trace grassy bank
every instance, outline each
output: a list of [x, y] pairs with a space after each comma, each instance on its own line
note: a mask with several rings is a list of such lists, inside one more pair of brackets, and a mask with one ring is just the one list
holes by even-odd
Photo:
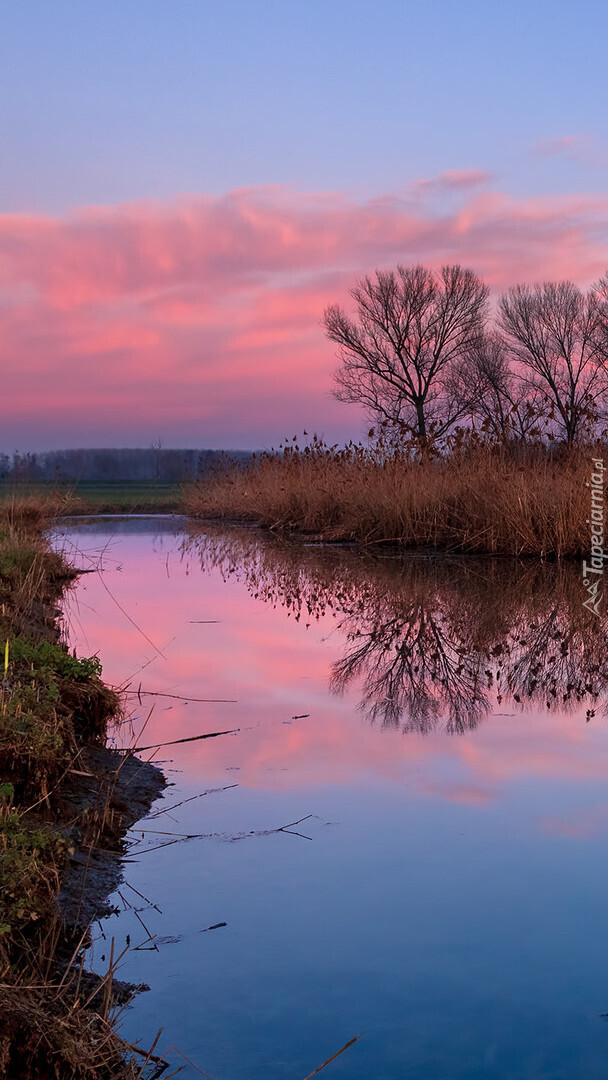
[[476, 553], [565, 557], [589, 552], [590, 481], [593, 457], [603, 454], [598, 446], [553, 457], [541, 451], [517, 456], [482, 447], [421, 464], [394, 453], [389, 455], [355, 446], [339, 451], [316, 441], [309, 447], [262, 455], [246, 468], [232, 467], [186, 488], [182, 508], [193, 518], [252, 522], [276, 531], [302, 533], [329, 541], [396, 544], [406, 548], [429, 548]]
[[[0, 510], [0, 1078], [80, 1077], [84, 1080], [138, 1076], [141, 1065], [130, 1061], [112, 1023], [112, 969], [105, 980], [95, 981], [82, 970], [88, 931], [79, 918], [67, 918], [58, 900], [76, 861], [87, 861], [100, 845], [120, 853], [125, 829], [143, 810], [118, 809], [115, 795], [121, 763], [104, 760], [107, 722], [120, 710], [117, 696], [103, 683], [98, 659], [73, 657], [62, 642], [57, 621], [57, 602], [75, 574], [44, 540], [42, 530], [54, 503], [5, 501]], [[80, 881], [79, 909], [86, 906], [87, 881]]]
[[58, 514], [133, 513], [169, 513], [179, 511], [181, 498], [181, 487], [177, 484], [167, 484], [153, 481], [147, 482], [97, 482], [93, 481], [55, 484], [48, 483], [0, 481], [0, 510], [15, 500], [21, 501], [27, 499], [37, 502], [55, 500]]

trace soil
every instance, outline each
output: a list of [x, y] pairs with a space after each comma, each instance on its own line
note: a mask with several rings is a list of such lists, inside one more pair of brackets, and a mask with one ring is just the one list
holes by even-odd
[[118, 888], [123, 876], [124, 837], [127, 830], [147, 814], [166, 786], [165, 777], [159, 768], [134, 756], [99, 747], [87, 747], [79, 760], [79, 771], [90, 775], [73, 777], [78, 780], [64, 795], [66, 815], [81, 815], [84, 807], [105, 808], [105, 824], [98, 844], [92, 845], [84, 834], [69, 861], [69, 865], [64, 875], [58, 902], [63, 920], [70, 934], [78, 934], [94, 921], [112, 912], [108, 897]]

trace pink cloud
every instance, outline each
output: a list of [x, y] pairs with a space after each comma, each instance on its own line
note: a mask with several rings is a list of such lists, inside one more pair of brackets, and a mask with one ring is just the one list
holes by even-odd
[[536, 144], [535, 153], [540, 156], [549, 157], [563, 156], [570, 160], [587, 160], [590, 154], [595, 149], [593, 140], [583, 134], [568, 134], [562, 136], [543, 138]]
[[421, 193], [432, 192], [466, 191], [472, 188], [487, 184], [494, 179], [493, 174], [484, 170], [476, 169], [463, 169], [461, 170], [448, 170], [432, 178], [418, 181], [414, 186], [414, 190]]
[[544, 138], [538, 142], [535, 149], [537, 154], [544, 156], [554, 156], [565, 153], [569, 153], [578, 146], [579, 146], [584, 137], [572, 134], [556, 137]]
[[598, 140], [586, 134], [568, 134], [561, 136], [541, 139], [533, 149], [536, 156], [561, 158], [566, 161], [575, 162], [591, 168], [600, 168], [605, 169], [607, 161], [605, 146]]
[[299, 428], [358, 434], [360, 415], [331, 399], [334, 352], [324, 337], [319, 323], [327, 302], [348, 300], [348, 289], [360, 274], [398, 262], [461, 262], [483, 275], [496, 292], [518, 280], [569, 277], [586, 284], [605, 271], [608, 195], [515, 199], [498, 192], [481, 191], [489, 176], [480, 170], [462, 170], [421, 182], [420, 190], [459, 191], [466, 199], [450, 210], [388, 196], [358, 203], [339, 193], [303, 194], [280, 188], [243, 189], [223, 195], [182, 198], [170, 204], [144, 203], [81, 210], [62, 218], [9, 215], [0, 218], [0, 343], [3, 359], [3, 399], [7, 444], [26, 446], [34, 431], [45, 432], [54, 446], [82, 440], [74, 410], [87, 410], [86, 433], [97, 442], [144, 443], [161, 431], [165, 440], [260, 446]]

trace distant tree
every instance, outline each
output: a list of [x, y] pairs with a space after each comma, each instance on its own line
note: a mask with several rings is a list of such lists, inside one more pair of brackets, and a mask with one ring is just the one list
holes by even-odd
[[154, 454], [154, 481], [160, 482], [163, 470], [162, 465], [163, 467], [163, 443], [162, 438], [159, 436], [151, 442], [150, 447]]
[[590, 433], [601, 414], [608, 387], [608, 337], [606, 317], [607, 307], [601, 283], [584, 294], [572, 281], [549, 282], [531, 287], [519, 285], [511, 289], [501, 298], [499, 306], [499, 323], [510, 358], [516, 365], [516, 371], [530, 392], [543, 394], [549, 406], [551, 419], [555, 421], [558, 431], [569, 446]]
[[466, 369], [472, 352], [483, 334], [488, 296], [488, 289], [472, 271], [458, 266], [444, 266], [438, 274], [423, 266], [406, 267], [399, 264], [395, 270], [377, 271], [373, 277], [365, 276], [350, 293], [356, 304], [356, 317], [350, 318], [338, 304], [326, 308], [323, 322], [327, 336], [339, 346], [340, 367], [335, 373], [338, 400], [362, 404], [372, 418], [397, 425], [415, 437], [423, 449], [442, 437], [457, 420], [464, 416], [470, 404]]

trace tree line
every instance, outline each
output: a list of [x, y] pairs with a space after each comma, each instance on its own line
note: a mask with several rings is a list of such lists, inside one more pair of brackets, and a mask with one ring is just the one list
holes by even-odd
[[245, 451], [227, 451], [165, 448], [158, 444], [145, 448], [85, 448], [49, 451], [42, 453], [28, 453], [0, 454], [0, 480], [20, 482], [142, 482], [179, 483], [204, 476], [227, 459], [244, 463], [250, 459], [251, 454]]
[[506, 444], [536, 440], [561, 442], [570, 447], [597, 436], [608, 415], [608, 274], [584, 291], [571, 281], [515, 286], [503, 294], [491, 312], [488, 287], [472, 270], [449, 264], [437, 272], [421, 265], [399, 266], [363, 277], [351, 291], [355, 309], [351, 316], [337, 303], [326, 308], [323, 323], [328, 338], [338, 345], [339, 366], [334, 374], [337, 399], [363, 405], [371, 419], [401, 438], [410, 438], [423, 452], [439, 448], [454, 430], [477, 431], [490, 441]]

